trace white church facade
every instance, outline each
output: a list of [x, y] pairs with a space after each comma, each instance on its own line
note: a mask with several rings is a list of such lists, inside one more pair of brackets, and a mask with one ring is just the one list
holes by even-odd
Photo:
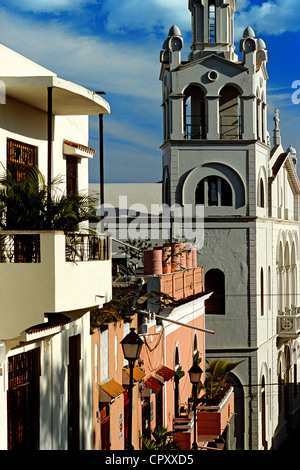
[[205, 268], [205, 289], [214, 293], [206, 307], [206, 327], [215, 331], [215, 335], [206, 338], [206, 359], [221, 358], [231, 361], [243, 361], [231, 376], [235, 387], [235, 437], [237, 449], [253, 450], [276, 449], [289, 432], [299, 421], [299, 336], [300, 332], [299, 285], [299, 205], [300, 185], [296, 170], [297, 160], [295, 150], [291, 147], [285, 151], [281, 144], [279, 112], [275, 111], [273, 135], [267, 132], [267, 67], [268, 55], [264, 41], [256, 36], [251, 27], [247, 27], [240, 42], [241, 59], [236, 55], [234, 45], [234, 14], [237, 8], [237, 0], [189, 0], [192, 22], [192, 44], [188, 60], [183, 62], [181, 55], [183, 40], [178, 26], [172, 27], [160, 53], [164, 140], [162, 145], [163, 203], [184, 205], [204, 205], [204, 245], [198, 253], [198, 264]]

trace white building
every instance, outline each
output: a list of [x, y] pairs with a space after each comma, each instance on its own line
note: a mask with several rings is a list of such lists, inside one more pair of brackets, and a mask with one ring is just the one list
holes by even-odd
[[[95, 307], [99, 307], [111, 298], [111, 265], [108, 238], [94, 238], [84, 235], [76, 240], [77, 246], [81, 251], [81, 257], [73, 261], [68, 258], [66, 247], [69, 238], [62, 232], [2, 232], [1, 239], [5, 241], [1, 251], [0, 278], [0, 449], [22, 450], [91, 449], [93, 433], [92, 424], [92, 355], [89, 311]], [[48, 182], [58, 175], [64, 176], [65, 183], [62, 189], [67, 191], [88, 190], [88, 162], [95, 152], [88, 146], [88, 115], [109, 114], [109, 104], [95, 93], [73, 83], [63, 80], [53, 73], [1, 45], [0, 49], [1, 59], [0, 69], [1, 91], [0, 118], [0, 163], [5, 168], [11, 163], [21, 166], [38, 166]], [[25, 236], [35, 247], [35, 256], [27, 259], [21, 254], [17, 262], [17, 241], [23, 242]], [[89, 251], [92, 242], [96, 255]]]
[[299, 422], [298, 359], [300, 325], [299, 320], [299, 202], [300, 186], [296, 171], [296, 152], [292, 147], [285, 151], [281, 144], [278, 114], [276, 110], [273, 141], [267, 132], [267, 64], [268, 56], [264, 40], [255, 37], [253, 29], [247, 26], [240, 42], [241, 61], [234, 51], [234, 14], [237, 8], [237, 0], [189, 0], [192, 22], [192, 40], [191, 51], [187, 61], [181, 59], [183, 40], [178, 26], [172, 27], [161, 51], [161, 75], [163, 98], [164, 141], [162, 146], [163, 172], [163, 202], [168, 204], [193, 205], [204, 205], [204, 244], [198, 255], [198, 264], [204, 266], [206, 291], [214, 291], [211, 301], [206, 307], [206, 327], [215, 331], [215, 335], [206, 338], [206, 357], [243, 362], [231, 376], [235, 386], [236, 434], [236, 449], [276, 449], [289, 430]]

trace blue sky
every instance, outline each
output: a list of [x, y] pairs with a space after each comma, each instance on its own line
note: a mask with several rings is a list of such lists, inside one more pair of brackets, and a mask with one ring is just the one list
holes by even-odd
[[[181, 31], [185, 45], [183, 59], [187, 58], [190, 45], [190, 14], [187, 0], [0, 0], [0, 42], [58, 74], [62, 78], [76, 82], [92, 90], [104, 90], [111, 107], [111, 115], [104, 118], [105, 182], [154, 182], [161, 180], [161, 158], [162, 128], [160, 68], [159, 52], [171, 26], [176, 23]], [[235, 33], [237, 44], [246, 26], [252, 26], [257, 36], [265, 40], [269, 54], [268, 71], [269, 75], [268, 90], [269, 131], [272, 137], [273, 126], [272, 117], [276, 106], [280, 109], [282, 138], [284, 149], [292, 144], [300, 154], [300, 104], [293, 104], [292, 95], [295, 91], [292, 87], [293, 82], [300, 80], [300, 68], [298, 56], [300, 48], [300, 0], [237, 0], [238, 10], [235, 19]], [[90, 144], [98, 151], [98, 120], [92, 117], [90, 126], [91, 132]], [[98, 154], [90, 167], [90, 182], [99, 182]]]

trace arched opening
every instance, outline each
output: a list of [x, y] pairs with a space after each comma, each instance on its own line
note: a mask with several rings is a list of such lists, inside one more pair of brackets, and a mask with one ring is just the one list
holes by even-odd
[[264, 208], [265, 206], [265, 196], [264, 183], [263, 178], [260, 178], [259, 185], [259, 207]]
[[268, 270], [268, 309], [270, 310], [272, 306], [272, 285], [271, 272], [271, 268], [269, 265]]
[[284, 254], [284, 263], [285, 283], [285, 307], [286, 313], [291, 307], [291, 275], [290, 254], [290, 248], [288, 243], [286, 241], [285, 245]]
[[267, 450], [266, 429], [266, 392], [265, 388], [266, 386], [265, 382], [265, 378], [263, 375], [262, 379], [261, 392], [261, 419], [262, 439], [262, 443], [264, 450]]
[[264, 275], [263, 268], [261, 268], [260, 273], [260, 299], [261, 315], [264, 315]]
[[175, 417], [179, 417], [180, 411], [179, 387], [180, 374], [179, 376], [178, 372], [180, 368], [180, 353], [179, 346], [178, 342], [175, 346], [174, 357], [174, 368], [176, 372], [175, 376], [174, 377], [174, 413]]
[[213, 292], [209, 299], [205, 300], [205, 312], [208, 314], [212, 314], [225, 315], [225, 278], [224, 274], [221, 270], [217, 269], [210, 269], [205, 276], [205, 292], [209, 293]]
[[225, 140], [234, 140], [242, 138], [242, 119], [240, 105], [240, 93], [238, 89], [233, 86], [228, 85], [223, 87], [220, 93], [219, 106], [220, 130], [220, 139]]
[[232, 206], [233, 204], [232, 190], [230, 184], [223, 178], [216, 176], [212, 175], [205, 178], [201, 180], [198, 184], [196, 188], [195, 197], [195, 204], [203, 205], [208, 206]]
[[236, 442], [236, 450], [245, 450], [245, 404], [244, 387], [240, 380], [232, 372], [228, 374], [228, 380], [233, 384], [234, 390], [234, 409], [235, 413], [234, 424], [234, 435]]
[[198, 352], [198, 336], [196, 330], [194, 333], [193, 344], [194, 355], [195, 354]]
[[205, 105], [205, 101], [204, 94], [202, 88], [196, 85], [191, 85], [186, 88], [184, 95], [184, 131], [186, 140], [199, 139], [205, 139], [206, 137]]
[[170, 192], [170, 179], [168, 167], [165, 166], [163, 170], [163, 203], [168, 205], [169, 207], [171, 204], [170, 199], [171, 201]]
[[209, 26], [208, 34], [208, 38], [210, 43], [215, 43], [216, 41], [216, 9], [215, 2], [214, 0], [210, 0], [209, 2], [208, 19], [208, 28]]
[[291, 261], [291, 301], [292, 307], [296, 307], [298, 302], [297, 301], [297, 263], [296, 256], [295, 241], [292, 246]]

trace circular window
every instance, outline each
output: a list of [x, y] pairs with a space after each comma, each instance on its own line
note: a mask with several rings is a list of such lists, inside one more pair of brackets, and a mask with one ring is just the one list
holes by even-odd
[[218, 72], [211, 70], [213, 71], [208, 72], [208, 77], [210, 81], [215, 81], [217, 80], [219, 75], [218, 76]]

